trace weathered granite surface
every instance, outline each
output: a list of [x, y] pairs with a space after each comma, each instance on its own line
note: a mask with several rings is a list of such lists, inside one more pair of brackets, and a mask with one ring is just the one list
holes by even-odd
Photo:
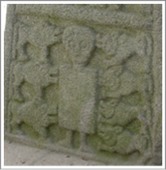
[[5, 136], [14, 140], [50, 149], [61, 152], [65, 152], [104, 162], [111, 165], [162, 165], [162, 110], [161, 96], [162, 92], [161, 88], [162, 84], [161, 70], [162, 64], [162, 41], [161, 5], [128, 5], [123, 4], [115, 5], [88, 5], [84, 4], [78, 5], [36, 5], [9, 5], [8, 9], [6, 30], [5, 37]]

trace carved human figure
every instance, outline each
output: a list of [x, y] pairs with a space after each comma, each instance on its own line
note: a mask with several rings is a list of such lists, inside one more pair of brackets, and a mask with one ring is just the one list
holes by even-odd
[[[11, 113], [12, 117], [11, 124], [11, 128], [14, 129], [19, 133], [21, 132], [20, 125], [24, 124], [32, 128], [40, 137], [45, 138], [47, 137], [47, 127], [51, 124], [56, 123], [57, 119], [56, 120], [57, 108], [57, 102], [53, 106], [49, 105], [43, 97], [44, 97], [43, 93], [45, 88], [52, 84], [56, 84], [58, 79], [58, 71], [57, 67], [49, 62], [49, 46], [60, 42], [61, 38], [61, 31], [56, 27], [47, 23], [36, 23], [36, 25], [31, 27], [24, 24], [19, 23], [17, 49], [17, 56], [14, 62], [14, 66], [13, 70], [14, 76], [14, 100], [10, 104], [9, 109]], [[31, 93], [35, 92], [33, 96], [34, 97], [27, 99], [25, 94], [28, 93], [21, 89], [24, 83], [29, 85], [33, 88]]]
[[[133, 36], [124, 32], [118, 31], [112, 31], [111, 33], [103, 34], [98, 34], [96, 39], [97, 39], [96, 45], [104, 51], [106, 55], [106, 57], [103, 61], [105, 65], [106, 63], [107, 68], [113, 66], [120, 65], [124, 64], [130, 60], [134, 60], [130, 58], [134, 58], [135, 63], [136, 67], [133, 71], [142, 72], [146, 72], [148, 71], [148, 67], [149, 57], [144, 57], [146, 56], [150, 56], [151, 54], [152, 49], [151, 48], [152, 42], [151, 38], [149, 34], [141, 33], [137, 35]], [[132, 67], [133, 65], [129, 66]]]
[[[138, 92], [140, 95], [143, 102], [141, 106], [142, 109], [137, 111], [137, 112], [141, 113], [141, 111], [150, 123], [151, 115], [151, 104], [153, 89], [152, 77], [151, 72], [151, 61], [152, 45], [152, 41], [151, 36], [147, 33], [140, 33], [133, 36], [124, 32], [116, 31], [111, 32], [113, 33], [102, 35], [98, 35], [97, 40], [97, 44], [98, 48], [100, 48], [104, 51], [106, 55], [105, 63], [105, 69], [103, 73], [102, 80], [100, 81], [101, 89], [101, 99], [108, 98], [118, 98], [122, 96], [127, 96], [134, 93]], [[103, 105], [107, 105], [105, 102]], [[139, 103], [136, 105], [140, 106]], [[111, 115], [112, 110], [109, 114]]]
[[60, 68], [59, 81], [60, 93], [59, 98], [60, 96], [59, 103], [59, 125], [67, 129], [66, 139], [62, 142], [64, 145], [72, 147], [73, 143], [72, 141], [75, 130], [76, 131], [80, 132], [80, 151], [90, 151], [88, 146], [87, 139], [87, 134], [95, 134], [95, 112], [96, 94], [97, 74], [97, 70], [88, 67], [88, 63], [90, 59], [92, 52], [94, 48], [94, 43], [95, 39], [94, 34], [89, 28], [77, 26], [72, 26], [65, 29], [63, 36], [63, 41], [65, 48], [68, 53], [68, 57], [71, 59], [72, 63], [70, 66], [63, 66]]
[[145, 98], [147, 98], [147, 91], [152, 94], [152, 84], [150, 75], [150, 71], [151, 57], [150, 57], [152, 49], [152, 44], [151, 37], [147, 34], [141, 33], [133, 37], [131, 35], [127, 35], [127, 33], [122, 33], [119, 31], [115, 31], [111, 33], [104, 35], [97, 35], [97, 47], [102, 49], [106, 55], [104, 62], [106, 68], [104, 72], [102, 86], [103, 84], [103, 96], [106, 95], [112, 97], [117, 97], [121, 95], [126, 95], [132, 92], [136, 91], [140, 91]]
[[[23, 25], [20, 24], [19, 31], [18, 48], [17, 46], [18, 54], [17, 61], [14, 67], [14, 73], [15, 77], [14, 82], [14, 98], [19, 101], [23, 101], [23, 97], [20, 92], [20, 88], [23, 83], [27, 82], [32, 85], [35, 90], [35, 95], [38, 99], [42, 98], [42, 96], [43, 88], [48, 86], [50, 84], [56, 83], [57, 81], [58, 69], [54, 66], [53, 66], [49, 63], [48, 54], [48, 50], [49, 46], [56, 43], [60, 41], [60, 30], [54, 26], [47, 24], [38, 24], [32, 28], [27, 26]], [[34, 47], [37, 52], [37, 48], [39, 52], [36, 54], [32, 53], [30, 56], [27, 48], [30, 46]]]
[[19, 58], [20, 62], [22, 58], [23, 62], [24, 61], [30, 56], [26, 55], [26, 47], [27, 43], [29, 43], [33, 45], [38, 48], [39, 48], [40, 52], [39, 51], [39, 56], [37, 56], [40, 61], [41, 62], [45, 63], [49, 62], [48, 54], [49, 52], [49, 46], [57, 43], [61, 41], [62, 29], [58, 27], [47, 22], [43, 22], [41, 23], [37, 23], [33, 26], [26, 25], [22, 23], [19, 23], [19, 27], [18, 32], [19, 30], [18, 43], [17, 48], [20, 55], [19, 54]]

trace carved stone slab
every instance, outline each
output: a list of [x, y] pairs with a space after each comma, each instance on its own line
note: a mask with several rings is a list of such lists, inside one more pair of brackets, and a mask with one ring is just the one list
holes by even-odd
[[162, 141], [161, 78], [161, 68], [162, 64], [161, 49], [161, 27], [161, 5], [139, 4], [135, 5], [115, 4], [103, 4], [44, 5], [8, 5], [7, 23], [5, 37], [5, 137], [14, 140], [32, 145], [43, 147], [56, 151], [65, 152], [92, 159], [104, 162], [110, 165], [162, 165], [162, 151]]

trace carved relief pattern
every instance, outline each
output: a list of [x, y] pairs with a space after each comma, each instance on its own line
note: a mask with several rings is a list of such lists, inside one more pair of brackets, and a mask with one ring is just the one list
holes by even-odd
[[[55, 143], [60, 146], [71, 149], [75, 149], [87, 153], [101, 153], [105, 152], [114, 155], [121, 155], [122, 159], [127, 156], [130, 157], [135, 156], [139, 158], [142, 155], [149, 155], [144, 159], [148, 159], [150, 154], [151, 140], [150, 130], [152, 113], [151, 98], [153, 91], [153, 79], [151, 71], [152, 49], [152, 40], [151, 33], [144, 30], [138, 30], [132, 29], [129, 31], [124, 28], [115, 29], [111, 25], [107, 31], [103, 31], [86, 23], [84, 24], [74, 21], [68, 25], [52, 19], [44, 20], [30, 24], [27, 18], [20, 16], [15, 26], [17, 35], [14, 59], [12, 61], [12, 76], [11, 80], [13, 89], [9, 105], [10, 126], [11, 132], [16, 135], [21, 135], [46, 141], [49, 143]], [[129, 6], [121, 5], [89, 5], [90, 8], [96, 8], [96, 10], [104, 9], [124, 12], [128, 9], [134, 9]], [[140, 5], [139, 9], [143, 11], [147, 14], [147, 9]], [[94, 140], [98, 141], [94, 144]]]

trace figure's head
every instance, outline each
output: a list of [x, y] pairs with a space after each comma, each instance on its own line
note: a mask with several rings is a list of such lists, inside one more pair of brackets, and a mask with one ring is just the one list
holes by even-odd
[[91, 29], [90, 29], [86, 27], [76, 26], [72, 26], [67, 28], [66, 28], [63, 35], [63, 43], [68, 53], [71, 58], [73, 63], [76, 64], [85, 64], [91, 55], [92, 50], [93, 52], [95, 40], [95, 36]]

